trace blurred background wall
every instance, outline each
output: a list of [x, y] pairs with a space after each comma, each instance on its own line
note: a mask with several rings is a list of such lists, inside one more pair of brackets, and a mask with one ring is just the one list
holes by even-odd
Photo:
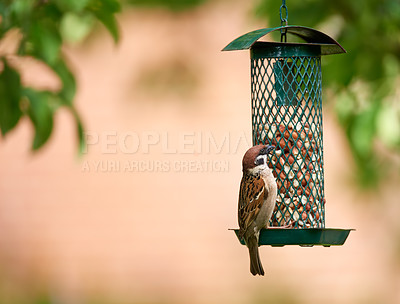
[[[333, 101], [324, 104], [324, 138], [326, 209], [326, 227], [355, 228], [344, 246], [334, 248], [260, 247], [261, 257], [266, 270], [266, 277], [252, 277], [249, 272], [248, 252], [228, 229], [237, 227], [236, 214], [242, 155], [251, 144], [249, 55], [247, 51], [220, 53], [221, 49], [234, 38], [253, 29], [265, 27], [265, 22], [252, 18], [252, 1], [210, 1], [197, 8], [181, 12], [141, 8], [128, 9], [118, 16], [121, 40], [116, 46], [101, 27], [81, 44], [64, 46], [64, 50], [78, 80], [78, 91], [75, 102], [85, 124], [88, 146], [81, 157], [76, 156], [75, 130], [69, 112], [57, 112], [52, 138], [39, 152], [29, 152], [33, 129], [25, 118], [6, 139], [0, 138], [0, 303], [400, 303], [400, 224], [399, 175], [393, 174], [376, 190], [360, 189], [351, 177], [355, 166], [342, 131], [333, 113]], [[32, 81], [48, 83], [46, 71], [25, 63]]]

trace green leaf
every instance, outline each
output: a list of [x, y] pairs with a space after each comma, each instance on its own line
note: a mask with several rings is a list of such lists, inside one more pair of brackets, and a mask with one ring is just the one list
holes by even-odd
[[76, 122], [76, 128], [78, 140], [78, 144], [79, 148], [78, 149], [80, 154], [82, 154], [84, 151], [86, 146], [86, 142], [85, 138], [84, 129], [83, 125], [78, 113], [75, 108], [76, 107], [70, 107], [71, 110]]
[[114, 16], [114, 15], [106, 13], [101, 12], [97, 12], [96, 15], [96, 16], [103, 24], [108, 30], [112, 36], [115, 42], [118, 42], [119, 40], [119, 31], [116, 19]]
[[362, 160], [368, 156], [372, 154], [373, 139], [376, 134], [377, 124], [377, 116], [379, 109], [380, 104], [376, 102], [371, 101], [364, 109], [358, 111], [353, 117], [353, 121], [351, 125], [350, 136], [352, 145], [356, 153]]
[[0, 75], [0, 126], [1, 132], [3, 136], [12, 129], [16, 126], [19, 120], [22, 115], [22, 112], [19, 106], [21, 85], [19, 73], [13, 69], [9, 66], [4, 58], [2, 58], [3, 70]]
[[17, 20], [22, 21], [31, 13], [35, 0], [14, 0], [8, 5], [10, 9], [10, 10], [15, 16]]
[[7, 11], [7, 7], [6, 4], [5, 4], [2, 2], [0, 2], [0, 14], [3, 18], [5, 16]]
[[59, 21], [62, 17], [64, 13], [60, 8], [60, 7], [55, 4], [54, 1], [46, 1], [46, 2], [36, 6], [34, 10], [32, 10], [31, 21], [32, 22], [39, 21], [43, 23], [47, 24], [51, 27], [57, 29], [58, 27]]
[[29, 41], [33, 44], [33, 54], [40, 58], [50, 65], [55, 64], [58, 60], [60, 56], [60, 50], [62, 42], [61, 37], [59, 33], [57, 28], [49, 23], [36, 22], [32, 24], [30, 33], [27, 39]]
[[350, 92], [344, 90], [337, 96], [336, 100], [335, 109], [337, 117], [340, 123], [343, 127], [347, 127], [352, 119], [354, 115], [354, 112], [356, 107], [355, 102], [356, 102], [355, 97], [356, 96], [352, 96]]
[[62, 10], [67, 11], [81, 12], [87, 5], [90, 1], [91, 0], [55, 0], [56, 3]]
[[205, 0], [127, 0], [128, 3], [132, 5], [146, 7], [164, 7], [172, 11], [181, 11], [195, 7], [205, 2]]
[[60, 31], [63, 38], [65, 40], [73, 43], [82, 41], [89, 33], [93, 27], [94, 23], [94, 17], [88, 14], [84, 15], [80, 15], [73, 13], [66, 13], [63, 17], [60, 26]]
[[61, 90], [58, 95], [61, 98], [63, 103], [67, 105], [71, 105], [75, 96], [76, 92], [76, 83], [75, 78], [73, 74], [68, 67], [64, 61], [60, 60], [55, 64], [51, 66], [51, 67], [60, 78], [62, 82], [63, 86]]
[[23, 91], [23, 95], [27, 97], [29, 101], [29, 107], [28, 114], [34, 126], [35, 130], [35, 134], [32, 146], [32, 150], [37, 150], [45, 144], [49, 138], [52, 132], [53, 126], [53, 112], [51, 104], [54, 97], [51, 92], [43, 91], [36, 91], [26, 87]]
[[0, 20], [1, 18], [0, 27], [0, 40], [4, 35], [10, 28], [9, 21], [9, 10], [6, 4], [0, 2]]
[[120, 1], [116, 0], [91, 0], [89, 7], [95, 10], [103, 11], [111, 13], [116, 13], [120, 11], [121, 9]]
[[380, 109], [378, 114], [377, 121], [377, 130], [379, 138], [389, 147], [393, 148], [400, 144], [400, 110], [390, 106], [386, 105]]
[[88, 8], [97, 18], [108, 30], [113, 37], [115, 42], [118, 42], [119, 38], [119, 31], [117, 22], [114, 14], [120, 11], [120, 6], [119, 1], [113, 0], [92, 0], [89, 5]]

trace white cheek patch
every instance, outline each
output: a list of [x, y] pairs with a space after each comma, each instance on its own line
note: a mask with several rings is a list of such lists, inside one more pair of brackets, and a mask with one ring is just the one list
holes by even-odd
[[[262, 171], [263, 171], [268, 168], [267, 163], [267, 155], [260, 155], [256, 158], [255, 162], [256, 166], [254, 168], [250, 169], [250, 172], [253, 174], [258, 174]], [[258, 162], [258, 166], [257, 164]]]
[[267, 161], [267, 155], [260, 155], [256, 157], [255, 164], [256, 166], [265, 165], [266, 165]]

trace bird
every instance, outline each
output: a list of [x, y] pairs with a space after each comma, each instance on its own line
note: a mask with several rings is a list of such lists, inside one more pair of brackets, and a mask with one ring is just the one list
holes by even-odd
[[243, 175], [241, 180], [240, 187], [238, 205], [238, 216], [239, 230], [238, 235], [240, 239], [244, 239], [246, 246], [248, 247], [250, 259], [250, 272], [254, 275], [264, 275], [264, 271], [259, 254], [258, 246], [260, 231], [263, 228], [268, 228], [268, 223], [272, 215], [276, 203], [277, 191], [277, 184], [271, 170], [268, 166], [267, 160], [269, 153], [276, 148], [271, 145], [256, 145], [247, 150], [243, 157], [242, 164]]

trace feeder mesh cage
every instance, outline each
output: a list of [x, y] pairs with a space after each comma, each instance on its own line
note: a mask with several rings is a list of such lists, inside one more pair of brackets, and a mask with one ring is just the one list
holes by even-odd
[[251, 63], [252, 134], [254, 144], [270, 144], [277, 147], [269, 159], [268, 165], [272, 170], [277, 182], [278, 189], [276, 206], [270, 222], [270, 226], [283, 226], [291, 223], [294, 229], [319, 228], [325, 228], [325, 207], [324, 190], [322, 113], [321, 56], [259, 57], [252, 56]]

